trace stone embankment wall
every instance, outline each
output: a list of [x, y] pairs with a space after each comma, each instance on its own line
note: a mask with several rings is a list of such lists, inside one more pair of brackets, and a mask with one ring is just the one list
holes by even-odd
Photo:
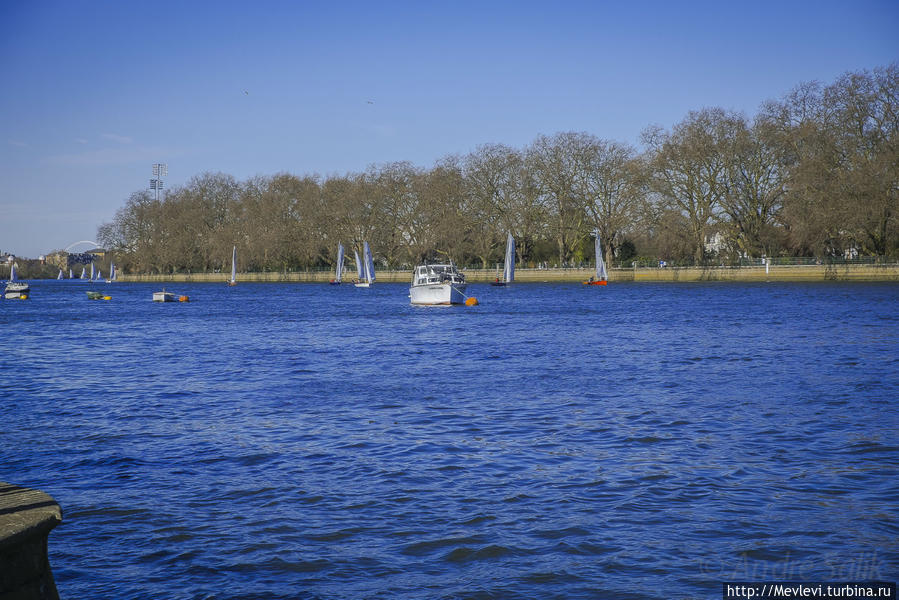
[[39, 491], [0, 482], [0, 600], [59, 600], [58, 594], [50, 567], [47, 549], [49, 532], [63, 519], [61, 509], [51, 496]]
[[[822, 265], [772, 265], [766, 270], [765, 266], [743, 267], [683, 267], [614, 269], [609, 272], [609, 281], [664, 282], [727, 281], [741, 282], [786, 281], [806, 282], [841, 281], [899, 281], [899, 264], [869, 265]], [[517, 269], [515, 275], [516, 282], [577, 282], [585, 280], [593, 274], [592, 269]], [[324, 283], [333, 279], [333, 272], [318, 271], [282, 273], [238, 273], [238, 282], [295, 282]], [[121, 281], [144, 282], [198, 282], [225, 283], [230, 275], [225, 273], [176, 273], [163, 275], [128, 275], [120, 276]], [[411, 281], [411, 271], [382, 271], [377, 273], [377, 282], [407, 283]], [[498, 275], [496, 270], [465, 269], [467, 281], [473, 283], [492, 281]], [[351, 276], [344, 281], [353, 281]]]

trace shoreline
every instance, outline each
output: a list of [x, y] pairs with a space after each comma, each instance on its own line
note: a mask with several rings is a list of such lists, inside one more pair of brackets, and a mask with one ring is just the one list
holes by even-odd
[[[763, 266], [741, 267], [682, 267], [610, 269], [609, 282], [703, 282], [707, 281], [760, 282], [770, 281], [795, 282], [857, 281], [864, 282], [899, 282], [899, 264], [870, 265], [834, 264], [816, 265], [772, 265], [767, 269]], [[593, 268], [579, 269], [516, 269], [515, 278], [516, 283], [580, 283], [594, 274]], [[302, 272], [272, 272], [238, 273], [238, 282], [304, 283], [327, 283], [333, 278], [333, 271], [306, 271]], [[164, 283], [169, 282], [224, 283], [228, 281], [230, 273], [213, 273], [133, 274], [118, 276], [121, 282], [147, 282]], [[411, 279], [412, 270], [378, 271], [376, 281], [390, 283], [408, 283]], [[464, 269], [468, 283], [485, 283], [495, 280], [497, 272], [491, 269]], [[344, 279], [347, 284], [352, 281], [352, 276]]]

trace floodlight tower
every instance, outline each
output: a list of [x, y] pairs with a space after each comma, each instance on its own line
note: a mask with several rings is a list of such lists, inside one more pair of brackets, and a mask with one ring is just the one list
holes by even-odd
[[150, 189], [155, 191], [155, 198], [158, 202], [159, 196], [159, 192], [163, 187], [163, 182], [162, 177], [167, 176], [167, 164], [161, 163], [155, 163], [153, 166], [153, 172], [154, 178], [150, 180]]

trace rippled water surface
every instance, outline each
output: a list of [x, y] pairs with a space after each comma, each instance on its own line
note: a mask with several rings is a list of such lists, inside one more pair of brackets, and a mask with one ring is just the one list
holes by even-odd
[[36, 282], [28, 301], [1, 301], [0, 480], [45, 490], [63, 506], [64, 521], [50, 536], [50, 559], [62, 598], [401, 598], [720, 598], [723, 580], [899, 579], [899, 287], [895, 284], [620, 284], [597, 290], [578, 285], [520, 284], [506, 289], [472, 285], [479, 307], [411, 307], [404, 284], [378, 284], [369, 290], [313, 284], [171, 285], [172, 291], [191, 295], [190, 304], [152, 304], [153, 285], [104, 284], [111, 301], [88, 301], [83, 283]]

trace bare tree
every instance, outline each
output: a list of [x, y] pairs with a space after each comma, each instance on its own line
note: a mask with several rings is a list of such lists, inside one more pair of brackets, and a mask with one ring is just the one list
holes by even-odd
[[726, 162], [723, 151], [727, 138], [733, 135], [734, 117], [717, 108], [692, 112], [669, 133], [659, 128], [650, 128], [644, 131], [643, 138], [651, 153], [652, 176], [651, 185], [669, 208], [679, 210], [686, 217], [693, 248], [693, 257], [696, 262], [704, 261], [706, 234], [718, 215], [722, 199], [725, 195]]
[[776, 224], [779, 219], [786, 187], [786, 181], [782, 149], [776, 141], [777, 136], [774, 124], [763, 118], [757, 118], [751, 129], [742, 118], [734, 117], [732, 134], [723, 150], [726, 167], [725, 186], [726, 192], [721, 199], [721, 205], [728, 218], [729, 238], [741, 255], [754, 256], [770, 255], [774, 253], [780, 241], [775, 230]]
[[583, 133], [568, 132], [558, 134], [552, 137], [540, 136], [528, 150], [528, 161], [534, 171], [541, 194], [548, 209], [547, 215], [552, 223], [548, 228], [555, 238], [560, 264], [566, 264], [571, 260], [574, 248], [583, 240], [588, 228], [585, 207], [585, 199], [577, 186], [578, 178], [586, 167], [585, 150], [589, 147], [592, 137]]
[[581, 155], [582, 165], [576, 173], [576, 196], [583, 199], [586, 212], [591, 218], [593, 227], [599, 231], [606, 262], [611, 264], [615, 248], [620, 242], [624, 232], [633, 227], [638, 218], [641, 195], [639, 166], [635, 161], [635, 151], [631, 146], [584, 135]]

